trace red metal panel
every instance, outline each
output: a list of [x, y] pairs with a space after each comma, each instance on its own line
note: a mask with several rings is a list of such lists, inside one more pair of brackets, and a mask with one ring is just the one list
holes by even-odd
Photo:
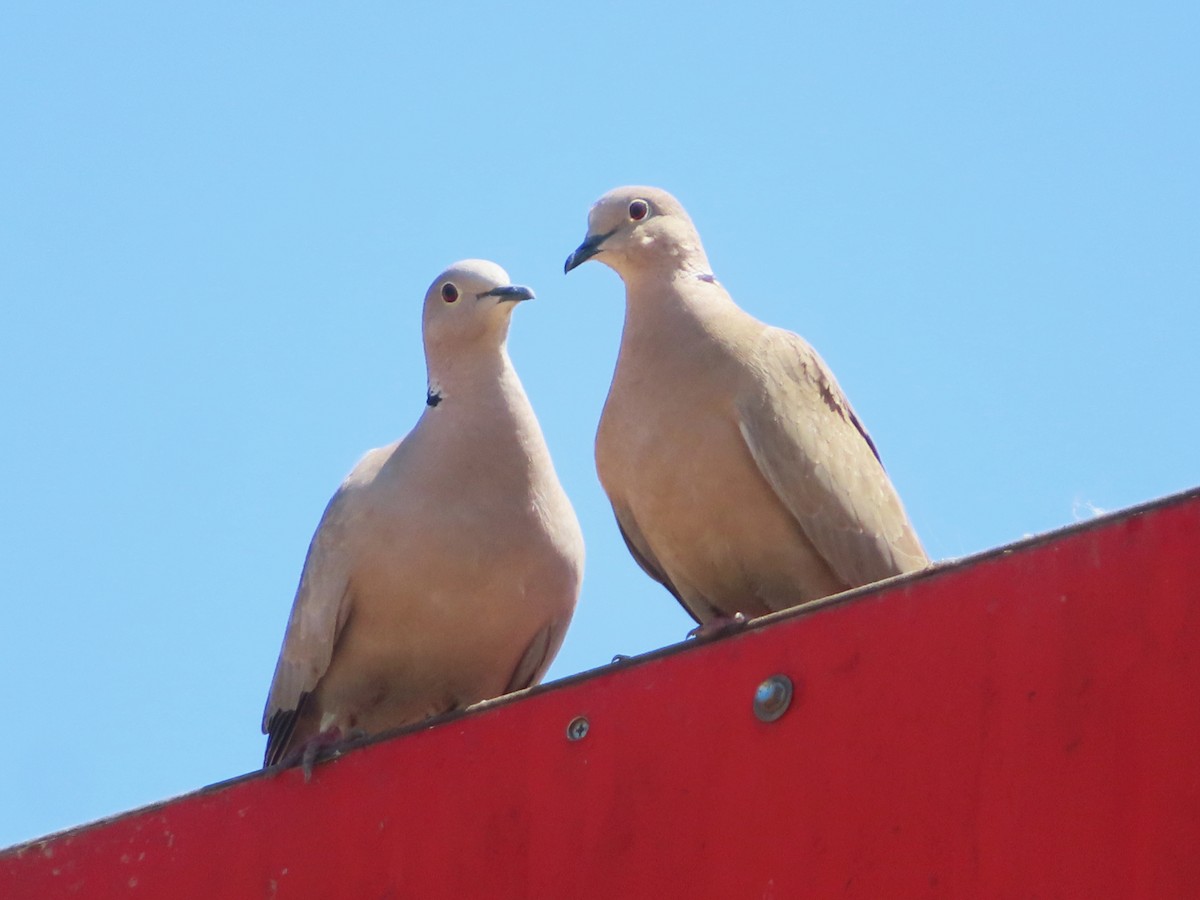
[[[534, 691], [531, 695], [355, 751], [318, 769], [307, 785], [298, 771], [253, 776], [0, 854], [0, 895], [6, 898], [515, 897], [1198, 897], [1200, 892], [1200, 491], [786, 615], [713, 643], [670, 651]], [[774, 673], [788, 673], [797, 687], [790, 711], [766, 725], [750, 711], [755, 685]], [[591, 725], [583, 740], [566, 740], [567, 723], [582, 714]]]

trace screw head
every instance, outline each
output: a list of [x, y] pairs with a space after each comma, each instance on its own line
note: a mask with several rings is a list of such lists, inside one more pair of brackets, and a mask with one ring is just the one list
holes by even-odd
[[576, 716], [568, 725], [566, 729], [566, 735], [568, 740], [572, 742], [582, 740], [587, 734], [589, 730], [589, 723], [586, 717], [580, 716]]
[[753, 709], [755, 717], [765, 723], [773, 722], [782, 717], [789, 707], [793, 696], [793, 684], [789, 677], [783, 674], [775, 674], [759, 684], [755, 691], [753, 703]]

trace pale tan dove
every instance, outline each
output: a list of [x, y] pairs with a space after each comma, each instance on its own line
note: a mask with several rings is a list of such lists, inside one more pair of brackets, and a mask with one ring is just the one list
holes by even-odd
[[366, 454], [331, 499], [310, 545], [264, 713], [265, 765], [303, 760], [307, 770], [322, 745], [415, 722], [538, 683], [558, 651], [577, 601], [584, 558], [583, 540], [575, 514], [558, 481], [542, 433], [505, 347], [514, 302], [532, 298], [530, 289], [511, 285], [505, 270], [490, 261], [466, 260], [453, 265], [435, 279], [424, 300], [423, 329], [429, 382], [426, 409], [405, 439]]
[[566, 260], [565, 272], [594, 257], [616, 271], [626, 286], [626, 313], [616, 370], [596, 436], [596, 467], [630, 551], [644, 570], [667, 588], [701, 625], [724, 622], [740, 614], [751, 618], [925, 566], [929, 561], [879, 460], [875, 446], [823, 361], [799, 335], [763, 324], [739, 308], [715, 278], [691, 218], [673, 196], [652, 187], [622, 187], [603, 196], [590, 210], [586, 240]]

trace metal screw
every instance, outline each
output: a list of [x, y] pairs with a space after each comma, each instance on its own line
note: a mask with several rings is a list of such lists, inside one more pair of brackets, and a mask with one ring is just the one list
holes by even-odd
[[755, 690], [753, 705], [754, 715], [761, 721], [766, 723], [777, 721], [789, 708], [793, 695], [793, 683], [785, 674], [776, 674], [761, 682]]
[[566, 729], [566, 735], [568, 740], [573, 742], [581, 740], [588, 734], [589, 728], [589, 723], [586, 717], [579, 716], [571, 720]]

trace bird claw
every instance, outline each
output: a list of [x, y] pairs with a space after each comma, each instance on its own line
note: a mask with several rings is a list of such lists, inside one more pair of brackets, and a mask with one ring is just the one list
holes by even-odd
[[358, 727], [345, 732], [339, 727], [333, 727], [314, 736], [292, 751], [280, 761], [279, 767], [285, 769], [299, 764], [303, 770], [305, 783], [310, 782], [315, 764], [335, 758], [353, 747], [367, 737], [367, 733]]
[[719, 615], [697, 626], [688, 632], [686, 637], [698, 640], [706, 640], [726, 635], [742, 629], [748, 623], [748, 618], [741, 612], [737, 612], [731, 617]]

